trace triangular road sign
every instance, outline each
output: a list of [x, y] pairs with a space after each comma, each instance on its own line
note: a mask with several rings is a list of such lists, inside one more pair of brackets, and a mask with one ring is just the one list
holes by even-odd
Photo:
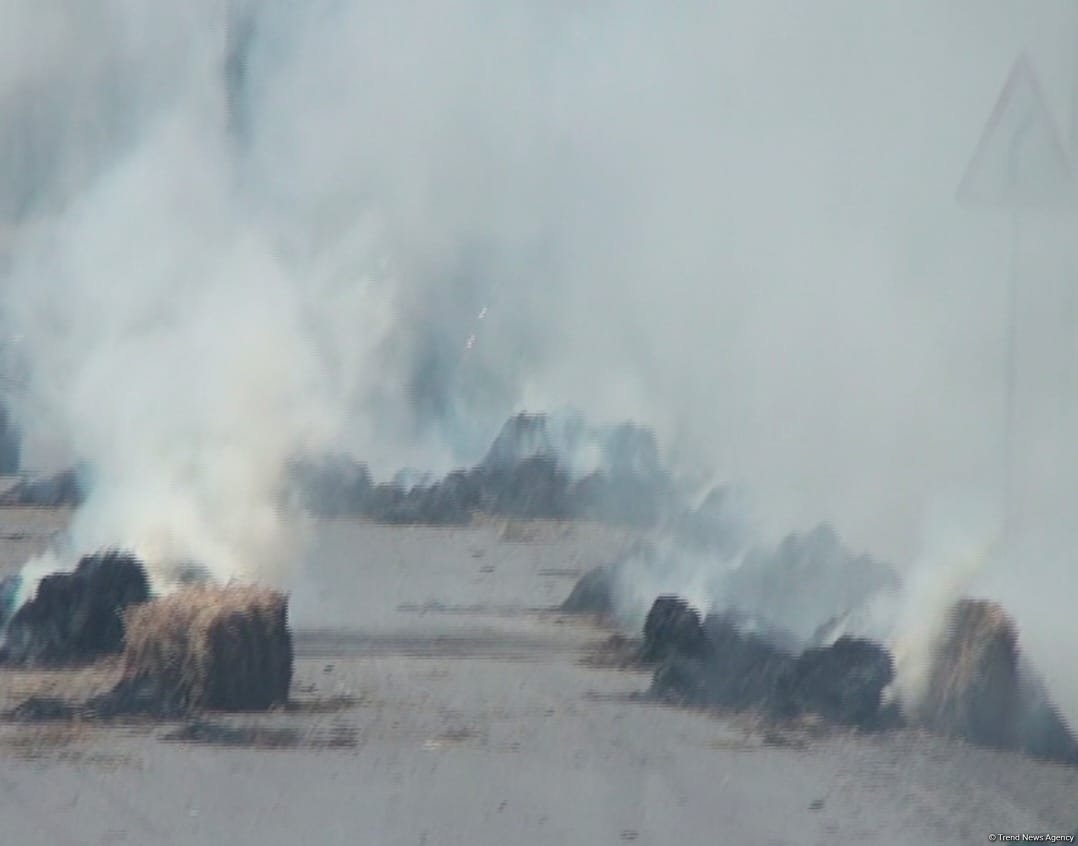
[[1043, 95], [1043, 90], [1030, 64], [1023, 55], [1017, 60], [995, 106], [959, 188], [958, 199], [965, 204], [1014, 209], [1057, 209], [1074, 206], [1078, 194], [1067, 154], [1057, 126]]

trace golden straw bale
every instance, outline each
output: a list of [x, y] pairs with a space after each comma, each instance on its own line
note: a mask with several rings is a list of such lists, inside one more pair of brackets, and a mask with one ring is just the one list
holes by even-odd
[[150, 681], [160, 693], [188, 708], [228, 710], [262, 710], [287, 701], [293, 670], [293, 645], [287, 617], [287, 596], [266, 588], [250, 586], [207, 587], [199, 586], [185, 589], [130, 610], [126, 616], [124, 675], [129, 682]]

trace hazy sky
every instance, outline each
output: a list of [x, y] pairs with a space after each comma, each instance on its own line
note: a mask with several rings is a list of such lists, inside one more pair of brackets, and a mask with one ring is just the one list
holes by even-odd
[[[385, 473], [405, 462], [440, 469], [475, 458], [509, 412], [574, 404], [599, 421], [629, 417], [653, 425], [672, 457], [752, 486], [771, 532], [832, 520], [851, 543], [905, 564], [923, 554], [928, 516], [990, 512], [1000, 481], [1009, 221], [1005, 215], [961, 209], [954, 193], [1011, 64], [1026, 49], [1061, 127], [1067, 129], [1078, 45], [1078, 7], [1062, 0], [625, 2], [296, 2], [167, 4], [121, 0], [76, 7], [60, 0], [1, 0], [0, 31], [0, 207], [15, 229], [3, 311], [34, 367], [20, 410], [38, 439], [94, 461], [101, 481], [80, 525], [88, 540], [154, 539], [155, 548], [217, 559], [223, 572], [278, 545], [270, 501], [280, 461], [297, 447], [347, 446]], [[1074, 583], [1067, 520], [1077, 487], [1072, 440], [1078, 320], [1068, 220], [1028, 220], [1021, 262], [1019, 448], [1023, 500], [1060, 538], [1037, 572]], [[226, 86], [227, 54], [240, 48], [241, 72]], [[970, 532], [991, 540], [998, 524], [980, 517]]]

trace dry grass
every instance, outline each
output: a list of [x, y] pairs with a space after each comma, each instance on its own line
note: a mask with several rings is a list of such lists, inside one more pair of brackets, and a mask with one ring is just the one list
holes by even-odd
[[126, 615], [126, 645], [124, 655], [124, 677], [129, 680], [142, 679], [153, 681], [161, 691], [187, 707], [228, 710], [261, 710], [287, 701], [293, 668], [292, 641], [287, 619], [287, 597], [275, 591], [259, 587], [231, 586], [223, 588], [192, 587], [130, 610]]
[[1017, 630], [998, 603], [962, 599], [952, 609], [947, 630], [937, 653], [926, 697], [921, 709], [921, 721], [930, 729], [992, 746], [1009, 746], [1013, 744], [1019, 701], [1019, 686], [1017, 668]]
[[0, 712], [6, 712], [30, 697], [60, 698], [74, 704], [109, 690], [121, 675], [120, 657], [105, 657], [88, 666], [60, 669], [0, 669]]

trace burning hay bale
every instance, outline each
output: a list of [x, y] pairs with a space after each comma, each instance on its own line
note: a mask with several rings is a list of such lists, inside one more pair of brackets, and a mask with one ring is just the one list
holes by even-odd
[[81, 505], [85, 497], [80, 473], [72, 468], [44, 478], [22, 479], [0, 495], [0, 507], [32, 507], [55, 508]]
[[58, 573], [44, 577], [39, 584], [35, 596], [16, 611], [9, 622], [1, 656], [6, 662], [18, 665], [57, 665], [92, 660], [100, 656], [122, 651], [124, 638], [124, 610], [145, 602], [151, 597], [149, 584], [143, 564], [132, 555], [114, 551], [82, 557], [74, 573]]
[[265, 588], [232, 586], [223, 588], [191, 587], [128, 612], [123, 678], [112, 692], [90, 702], [90, 709], [102, 716], [136, 713], [171, 715], [199, 709], [250, 711], [264, 710], [287, 701], [293, 670], [293, 646], [287, 618], [287, 596]]
[[291, 489], [300, 506], [313, 515], [323, 517], [355, 516], [361, 514], [370, 495], [373, 484], [367, 466], [346, 455], [331, 454], [318, 459], [300, 458], [290, 463], [288, 479]]
[[1018, 646], [1018, 634], [1015, 625], [997, 603], [965, 599], [960, 601], [952, 608], [945, 633], [938, 647], [930, 675], [926, 694], [916, 710], [916, 718], [925, 727], [943, 734], [960, 737], [978, 745], [1023, 751], [1036, 757], [1078, 765], [1078, 742], [1062, 717], [1051, 703], [1043, 686], [1027, 669], [1023, 673]]
[[994, 603], [962, 599], [952, 610], [945, 635], [938, 649], [925, 697], [919, 708], [919, 720], [928, 728], [943, 734], [959, 736], [981, 745], [1008, 748], [1017, 744], [1015, 733], [1020, 705], [1017, 663], [1017, 631], [1001, 607]]
[[723, 592], [731, 605], [744, 612], [775, 621], [779, 621], [802, 641], [811, 641], [822, 621], [839, 617], [884, 593], [896, 591], [901, 583], [893, 567], [864, 555], [857, 555], [845, 545], [832, 527], [824, 524], [806, 533], [791, 533], [775, 548], [756, 547], [750, 550], [741, 565], [731, 572], [725, 581]]
[[708, 616], [704, 621], [680, 598], [664, 596], [655, 601], [645, 631], [645, 654], [663, 659], [653, 678], [651, 693], [664, 699], [691, 705], [711, 705], [741, 710], [758, 709], [774, 717], [788, 718], [808, 713], [839, 723], [874, 729], [883, 725], [891, 716], [882, 708], [882, 691], [895, 677], [892, 658], [882, 646], [866, 640], [842, 638], [830, 647], [804, 651], [798, 657], [770, 643], [762, 636], [741, 632], [732, 616]]
[[[440, 480], [405, 472], [389, 483], [374, 484], [366, 466], [345, 455], [299, 459], [291, 464], [288, 478], [291, 500], [317, 516], [363, 516], [388, 524], [464, 525], [477, 513], [528, 519], [591, 519], [620, 524], [648, 526], [656, 524], [674, 493], [667, 475], [661, 466], [656, 439], [650, 430], [630, 424], [597, 428], [587, 426], [579, 415], [518, 414], [506, 422], [483, 459], [475, 467], [455, 470]], [[588, 459], [589, 467], [581, 469], [582, 459]]]

